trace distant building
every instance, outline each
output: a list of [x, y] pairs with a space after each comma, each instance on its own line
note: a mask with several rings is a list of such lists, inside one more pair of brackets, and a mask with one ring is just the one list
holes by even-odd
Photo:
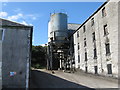
[[24, 25], [18, 23], [3, 19], [0, 19], [0, 87], [5, 88], [28, 88], [29, 84], [29, 79], [30, 67], [31, 55], [32, 37], [32, 31], [33, 27], [32, 26], [28, 26]]
[[74, 35], [74, 43], [75, 67], [86, 72], [90, 73], [97, 74], [105, 76], [109, 76], [118, 77], [118, 29], [119, 31], [118, 27], [119, 23], [118, 23], [120, 12], [120, 2], [113, 2], [107, 1], [109, 2], [106, 2], [93, 14], [79, 27], [73, 35]]

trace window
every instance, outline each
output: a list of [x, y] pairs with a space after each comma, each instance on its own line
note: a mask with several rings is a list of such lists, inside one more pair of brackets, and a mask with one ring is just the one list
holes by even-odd
[[3, 30], [0, 30], [0, 40], [2, 40], [3, 34]]
[[85, 61], [87, 61], [87, 52], [85, 52]]
[[105, 17], [106, 15], [106, 11], [105, 6], [102, 10], [102, 17]]
[[84, 47], [86, 47], [87, 43], [86, 45], [86, 41], [84, 41]]
[[98, 58], [97, 57], [97, 51], [95, 47], [94, 52], [94, 59]]
[[107, 25], [108, 24], [104, 25], [104, 36], [109, 34], [108, 31]]
[[78, 63], [80, 63], [80, 55], [78, 55]]
[[95, 25], [94, 24], [94, 18], [92, 18], [91, 21], [91, 26]]
[[106, 55], [110, 55], [110, 44], [108, 43], [105, 44], [106, 50]]
[[107, 64], [107, 66], [108, 74], [112, 74], [112, 65], [111, 64]]
[[85, 37], [84, 39], [84, 47], [86, 47], [87, 46], [86, 39]]
[[93, 43], [95, 40], [95, 33], [96, 32], [92, 33], [93, 39]]
[[79, 30], [77, 33], [77, 37], [79, 37]]
[[85, 24], [83, 27], [83, 32], [87, 31], [86, 30]]
[[78, 51], [80, 49], [79, 44], [78, 42]]
[[97, 66], [94, 66], [95, 74], [98, 74]]
[[88, 70], [87, 65], [85, 68], [85, 71], [87, 74]]

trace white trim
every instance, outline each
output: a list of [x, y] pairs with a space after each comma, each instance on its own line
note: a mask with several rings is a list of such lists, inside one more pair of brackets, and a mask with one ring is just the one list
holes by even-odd
[[29, 74], [30, 70], [29, 72], [30, 67], [29, 63], [30, 65], [30, 32], [29, 30], [27, 41], [28, 39], [28, 48], [27, 46], [28, 50], [27, 55], [27, 59], [26, 72], [26, 90], [28, 90], [29, 86]]

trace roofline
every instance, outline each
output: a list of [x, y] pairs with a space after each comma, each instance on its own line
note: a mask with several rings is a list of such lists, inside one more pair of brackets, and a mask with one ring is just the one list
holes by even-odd
[[[22, 26], [19, 26], [19, 27], [34, 27], [30, 25], [26, 25], [17, 22], [19, 22], [11, 21], [12, 20], [4, 19], [4, 18], [0, 18], [1, 20], [5, 20], [11, 22], [12, 23], [18, 24]], [[4, 25], [7, 26], [7, 25]], [[17, 27], [18, 27], [18, 26]]]
[[87, 21], [91, 19], [91, 17], [93, 17], [102, 7], [103, 9], [103, 5], [104, 6], [110, 1], [108, 0], [102, 4], [90, 17], [82, 24], [81, 25], [73, 34], [79, 30]]

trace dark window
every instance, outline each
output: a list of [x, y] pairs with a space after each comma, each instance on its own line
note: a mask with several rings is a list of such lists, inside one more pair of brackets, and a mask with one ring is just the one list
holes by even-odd
[[107, 64], [107, 66], [108, 74], [112, 74], [112, 65], [111, 64]]
[[94, 66], [95, 74], [98, 74], [97, 66]]
[[94, 18], [92, 18], [91, 21], [91, 26], [95, 25], [94, 24]]
[[0, 30], [0, 40], [2, 40], [3, 32], [3, 30]]
[[86, 47], [87, 43], [86, 42], [86, 38], [84, 38], [84, 47]]
[[104, 35], [108, 35], [109, 34], [108, 31], [107, 25], [108, 24], [104, 25]]
[[96, 32], [92, 33], [93, 39], [93, 43], [95, 40], [95, 33]]
[[77, 33], [77, 37], [79, 37], [79, 30]]
[[78, 55], [78, 63], [80, 63], [80, 55]]
[[87, 73], [88, 72], [88, 68], [86, 66], [85, 68], [85, 72]]
[[87, 52], [85, 52], [85, 61], [87, 61]]
[[86, 45], [86, 41], [84, 41], [84, 48]]
[[87, 31], [86, 30], [85, 24], [83, 27], [83, 32]]
[[105, 44], [106, 50], [106, 55], [110, 55], [110, 44], [108, 43]]
[[78, 51], [80, 49], [79, 42], [78, 44]]
[[94, 59], [98, 58], [97, 57], [97, 51], [95, 47], [94, 52]]
[[106, 11], [105, 6], [102, 10], [102, 17], [105, 17], [106, 15]]

